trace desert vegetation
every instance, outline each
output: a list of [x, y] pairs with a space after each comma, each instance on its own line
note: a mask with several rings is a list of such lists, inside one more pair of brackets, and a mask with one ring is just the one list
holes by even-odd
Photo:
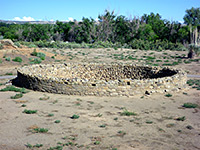
[[[109, 11], [107, 10], [102, 14], [98, 16], [98, 22], [91, 18], [82, 18], [82, 21], [64, 22], [57, 21], [55, 24], [10, 24], [0, 23], [0, 32], [1, 38], [5, 38], [12, 39], [18, 47], [22, 44], [26, 45], [29, 47], [38, 47], [61, 48], [105, 48], [110, 47], [117, 48], [122, 47], [127, 48], [149, 50], [168, 50], [166, 49], [175, 50], [186, 50], [186, 47], [189, 48], [189, 44], [193, 44], [197, 45], [199, 43], [200, 19], [199, 21], [200, 12], [200, 8], [193, 8], [186, 10], [186, 13], [184, 17], [184, 25], [176, 21], [169, 21], [165, 19], [162, 19], [161, 15], [152, 13], [144, 15], [140, 17], [136, 17], [128, 18], [121, 15], [117, 16], [114, 11]], [[192, 50], [199, 51], [199, 46], [193, 47], [192, 46]]]

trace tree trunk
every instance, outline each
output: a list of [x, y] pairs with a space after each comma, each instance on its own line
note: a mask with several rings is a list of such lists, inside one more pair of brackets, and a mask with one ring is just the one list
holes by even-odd
[[190, 59], [194, 58], [195, 54], [195, 51], [192, 49], [191, 48], [188, 54], [188, 58]]

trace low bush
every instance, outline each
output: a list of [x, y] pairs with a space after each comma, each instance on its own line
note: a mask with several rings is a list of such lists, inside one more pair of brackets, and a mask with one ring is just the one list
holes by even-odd
[[133, 49], [149, 50], [156, 50], [160, 51], [165, 50], [174, 50], [183, 51], [188, 50], [180, 43], [174, 43], [166, 41], [156, 40], [155, 42], [151, 41], [144, 40], [138, 39], [134, 39], [136, 40], [132, 40], [131, 43], [130, 41], [128, 45]]
[[75, 114], [70, 118], [73, 119], [77, 119], [81, 116]]
[[48, 129], [44, 128], [36, 128], [35, 127], [34, 132], [39, 133], [47, 133], [48, 131]]
[[21, 44], [18, 42], [14, 42], [14, 45], [18, 47], [19, 48], [21, 48]]
[[0, 49], [3, 49], [3, 44], [0, 43]]
[[132, 112], [131, 112], [125, 109], [124, 111], [120, 113], [122, 116], [129, 116], [133, 115], [133, 116], [138, 115], [136, 113]]
[[10, 57], [6, 57], [5, 59], [6, 61], [10, 61], [12, 59]]
[[37, 110], [28, 110], [26, 109], [22, 112], [28, 114], [33, 114], [37, 113]]
[[37, 56], [37, 53], [35, 48], [34, 51], [30, 54], [33, 56]]
[[182, 107], [189, 108], [197, 108], [198, 106], [198, 104], [190, 103], [184, 103]]
[[46, 56], [44, 53], [40, 52], [38, 52], [36, 56], [40, 58], [41, 60], [45, 60], [45, 56]]
[[43, 61], [39, 58], [29, 58], [29, 60], [30, 62], [28, 63], [33, 64], [39, 64]]
[[22, 62], [22, 58], [20, 57], [15, 57], [15, 58], [11, 60], [13, 61], [22, 63], [20, 62]]
[[21, 93], [17, 94], [15, 96], [11, 96], [11, 99], [17, 99], [23, 97], [23, 94]]
[[25, 88], [17, 88], [13, 86], [8, 86], [0, 90], [2, 92], [8, 91], [12, 91], [17, 92], [24, 93], [24, 94], [28, 92]]

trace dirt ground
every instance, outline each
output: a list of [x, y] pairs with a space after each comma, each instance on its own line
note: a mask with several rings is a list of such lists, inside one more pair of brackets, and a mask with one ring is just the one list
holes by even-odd
[[[82, 96], [71, 96], [30, 91], [18, 99], [11, 99], [17, 92], [0, 92], [0, 150], [16, 150], [37, 149], [41, 150], [52, 149], [61, 149], [66, 150], [70, 149], [74, 150], [79, 149], [83, 150], [87, 149], [102, 150], [200, 150], [200, 108], [183, 108], [183, 104], [188, 102], [200, 105], [200, 91], [194, 88], [189, 89], [178, 93], [173, 93], [171, 97], [160, 94], [153, 94], [149, 96], [143, 95], [138, 95], [131, 97], [104, 97]], [[169, 51], [146, 51], [123, 49], [113, 50], [115, 49], [68, 49], [64, 50], [48, 49], [37, 50], [46, 53], [46, 58], [43, 63], [77, 62], [118, 63], [127, 63], [142, 64], [151, 63], [151, 65], [157, 64], [160, 66], [167, 61], [171, 63], [181, 59], [181, 63], [175, 66], [183, 69], [190, 74], [195, 74], [200, 75], [200, 69], [199, 60], [185, 64], [187, 52]], [[34, 49], [23, 48], [16, 50], [0, 50], [0, 57], [3, 61], [0, 65], [0, 75], [12, 74], [16, 75], [16, 69], [24, 65], [29, 65], [29, 58], [34, 56], [29, 55]], [[12, 58], [19, 56], [23, 59], [22, 63], [3, 60], [5, 55]], [[0, 83], [3, 83], [0, 87], [0, 90], [7, 86], [4, 83], [10, 81], [4, 78]], [[26, 110], [38, 110], [33, 114], [22, 113]], [[37, 129], [47, 129], [45, 133], [41, 132], [37, 133]], [[155, 59], [146, 60], [148, 56], [155, 57]], [[133, 59], [127, 59], [129, 56]], [[171, 56], [179, 56], [175, 58]], [[55, 56], [55, 58], [50, 57]]]

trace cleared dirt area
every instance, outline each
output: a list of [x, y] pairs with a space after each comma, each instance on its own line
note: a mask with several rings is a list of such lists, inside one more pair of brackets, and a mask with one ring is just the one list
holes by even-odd
[[[138, 95], [131, 97], [115, 97], [71, 96], [31, 91], [25, 94], [21, 98], [13, 99], [11, 98], [20, 92], [7, 91], [0, 93], [0, 149], [4, 150], [45, 149], [74, 149], [125, 150], [170, 150], [196, 150], [200, 149], [200, 111], [199, 107], [193, 108], [186, 108], [182, 106], [186, 103], [190, 103], [200, 105], [200, 91], [190, 86], [188, 90], [182, 91], [178, 93], [171, 93], [167, 96], [163, 94], [153, 94], [149, 96], [143, 95]], [[186, 51], [147, 51], [124, 49], [118, 49], [116, 50], [107, 48], [105, 49], [65, 49], [61, 50], [53, 49], [35, 49], [46, 54], [46, 58], [41, 63], [83, 62], [127, 63], [140, 64], [144, 64], [158, 66], [166, 66], [162, 64], [173, 64], [174, 67], [182, 68], [190, 74], [200, 75], [199, 57], [195, 57], [194, 61], [188, 60]], [[2, 61], [0, 65], [0, 74], [5, 75], [16, 74], [16, 68], [25, 65], [29, 65], [29, 58], [37, 58], [29, 54], [35, 50], [24, 47], [11, 50], [8, 49], [0, 50], [0, 57]], [[2, 79], [0, 89], [2, 89], [9, 85], [9, 79]], [[22, 57], [22, 63], [12, 61], [16, 56]], [[6, 57], [11, 57], [10, 61], [5, 60]], [[7, 82], [7, 86], [3, 84]]]

